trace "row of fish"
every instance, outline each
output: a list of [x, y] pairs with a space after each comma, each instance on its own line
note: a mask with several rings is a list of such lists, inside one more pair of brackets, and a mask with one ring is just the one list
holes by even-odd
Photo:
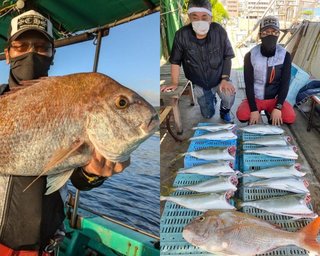
[[[302, 178], [305, 174], [301, 170], [301, 165], [297, 164], [266, 168], [243, 174], [233, 169], [233, 162], [235, 155], [236, 147], [232, 146], [227, 148], [209, 148], [183, 154], [200, 159], [216, 162], [180, 169], [178, 174], [197, 174], [217, 177], [200, 183], [181, 187], [174, 189], [199, 192], [195, 194], [189, 194], [161, 197], [162, 200], [168, 200], [188, 208], [206, 212], [195, 219], [184, 228], [183, 236], [186, 241], [207, 251], [221, 255], [244, 255], [249, 256], [268, 252], [282, 246], [296, 245], [316, 255], [320, 252], [320, 246], [317, 242], [317, 237], [320, 227], [320, 218], [308, 207], [311, 199], [307, 181]], [[269, 135], [257, 139], [243, 142], [243, 144], [251, 144], [263, 147], [243, 151], [240, 153], [253, 153], [289, 159], [297, 159], [296, 148], [289, 145], [290, 137], [283, 135], [284, 131], [280, 127], [253, 125], [241, 129], [246, 132]], [[255, 177], [263, 180], [246, 183], [245, 186], [279, 189], [297, 193], [273, 198], [244, 202], [230, 203], [230, 199], [233, 195], [238, 183], [237, 177]], [[297, 233], [284, 231], [258, 218], [236, 211], [234, 211], [243, 207], [252, 207], [267, 211], [272, 213], [291, 217], [295, 219], [306, 218], [318, 218]], [[195, 137], [190, 140], [219, 140], [219, 135], [221, 141], [231, 138], [235, 127], [231, 125], [214, 125], [197, 127], [193, 129], [201, 129], [212, 132]]]

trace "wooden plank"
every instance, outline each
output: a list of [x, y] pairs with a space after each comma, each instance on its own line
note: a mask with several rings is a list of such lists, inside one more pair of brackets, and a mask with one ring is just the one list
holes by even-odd
[[160, 114], [160, 124], [164, 121], [173, 108], [172, 106], [167, 106], [167, 108], [166, 106]]

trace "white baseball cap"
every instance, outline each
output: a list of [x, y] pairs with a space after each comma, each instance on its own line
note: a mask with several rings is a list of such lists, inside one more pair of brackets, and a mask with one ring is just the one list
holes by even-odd
[[25, 12], [15, 17], [11, 20], [11, 31], [9, 27], [9, 41], [15, 40], [21, 34], [26, 31], [33, 30], [41, 32], [44, 35], [50, 40], [48, 41], [53, 41], [52, 24], [50, 20], [49, 20], [39, 13], [33, 10], [32, 10]]

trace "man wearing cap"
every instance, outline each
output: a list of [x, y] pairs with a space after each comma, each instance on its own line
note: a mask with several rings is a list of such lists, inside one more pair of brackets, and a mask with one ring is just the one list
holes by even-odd
[[[50, 239], [60, 238], [63, 233], [61, 229], [62, 224], [65, 217], [64, 212], [64, 203], [61, 195], [59, 191], [53, 193], [47, 196], [44, 195], [46, 188], [46, 177], [41, 177], [26, 191], [22, 192], [36, 177], [14, 176], [0, 176], [0, 256], [20, 255], [29, 256], [37, 256], [52, 255], [45, 249], [49, 244]], [[20, 86], [21, 81], [33, 79], [37, 79], [44, 76], [48, 76], [48, 71], [53, 61], [55, 49], [54, 48], [51, 22], [46, 18], [37, 12], [31, 10], [20, 15], [12, 19], [9, 34], [8, 44], [5, 52], [7, 64], [10, 64], [9, 84], [0, 85], [0, 95], [15, 87]], [[105, 159], [99, 154], [95, 152], [93, 157], [86, 167], [80, 168], [73, 173], [70, 180], [77, 189], [88, 190], [101, 185], [107, 177], [119, 172], [129, 165], [129, 161], [122, 163], [114, 163]]]
[[270, 124], [275, 125], [279, 125], [285, 123], [290, 124], [295, 121], [295, 113], [293, 107], [285, 100], [289, 89], [291, 70], [291, 55], [281, 46], [277, 42], [280, 32], [279, 20], [273, 16], [267, 16], [260, 21], [260, 30], [259, 35], [262, 42], [245, 55], [244, 62], [244, 78], [247, 98], [240, 105], [237, 111], [237, 117], [241, 122], [245, 122], [249, 121], [249, 125], [259, 123], [261, 119], [260, 112], [264, 110]]
[[194, 92], [200, 107], [201, 113], [204, 118], [210, 118], [215, 114], [216, 92], [221, 99], [220, 108], [220, 117], [227, 122], [233, 122], [229, 112], [235, 100], [235, 88], [230, 81], [231, 63], [231, 59], [235, 56], [226, 32], [222, 26], [212, 21], [212, 8], [209, 0], [190, 0], [188, 7], [188, 14], [191, 24], [184, 26], [176, 32], [170, 58], [171, 68], [171, 79], [172, 84], [161, 87], [161, 91], [175, 90], [177, 88], [179, 81], [180, 65], [182, 64], [186, 78], [192, 81], [194, 88]]

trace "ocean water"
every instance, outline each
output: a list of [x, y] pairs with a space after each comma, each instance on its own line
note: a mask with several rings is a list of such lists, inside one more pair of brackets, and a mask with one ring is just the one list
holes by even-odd
[[[121, 173], [113, 176], [104, 182], [101, 186], [90, 191], [81, 191], [80, 196], [80, 207], [84, 206], [98, 212], [129, 225], [143, 230], [153, 234], [159, 236], [160, 212], [159, 196], [160, 192], [160, 140], [159, 136], [154, 135], [140, 145], [138, 149], [131, 154], [131, 164]], [[68, 188], [75, 194], [75, 190], [72, 185], [68, 184]]]

